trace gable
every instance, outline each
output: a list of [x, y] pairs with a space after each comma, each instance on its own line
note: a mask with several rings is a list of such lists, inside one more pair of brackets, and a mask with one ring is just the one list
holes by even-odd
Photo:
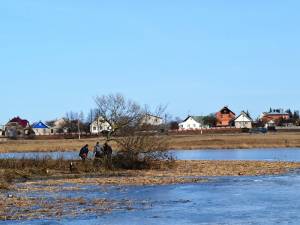
[[179, 124], [186, 124], [184, 123], [189, 124], [200, 124], [201, 126], [202, 123], [194, 119], [196, 118], [192, 116], [187, 117], [182, 123]]
[[252, 122], [252, 119], [245, 114], [246, 113], [241, 113], [235, 120], [235, 122]]
[[230, 110], [227, 106], [223, 107], [219, 112], [221, 114], [231, 114], [235, 115], [235, 113]]
[[41, 122], [39, 122], [35, 124], [34, 124], [32, 128], [39, 129], [45, 129], [49, 128], [47, 125], [40, 121]]

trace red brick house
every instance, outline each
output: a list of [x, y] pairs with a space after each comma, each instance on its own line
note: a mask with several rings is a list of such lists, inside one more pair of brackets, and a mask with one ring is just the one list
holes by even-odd
[[227, 107], [229, 106], [224, 106], [220, 111], [216, 113], [217, 124], [215, 124], [219, 127], [225, 127], [232, 126], [235, 118], [236, 116], [236, 114]]
[[264, 123], [268, 123], [269, 121], [273, 121], [278, 122], [278, 121], [283, 119], [286, 120], [290, 119], [290, 117], [289, 113], [284, 112], [284, 110], [282, 109], [274, 109], [270, 110], [270, 111], [266, 113], [266, 112], [261, 115], [261, 119]]

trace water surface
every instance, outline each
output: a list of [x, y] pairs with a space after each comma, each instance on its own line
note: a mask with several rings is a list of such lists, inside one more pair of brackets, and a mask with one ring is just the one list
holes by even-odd
[[[126, 199], [139, 203], [133, 205], [131, 210], [114, 211], [111, 213], [98, 215], [90, 214], [83, 215], [76, 218], [68, 218], [44, 220], [0, 222], [0, 225], [5, 224], [22, 224], [27, 225], [50, 224], [67, 224], [71, 225], [88, 224], [136, 225], [145, 224], [173, 224], [177, 225], [200, 224], [240, 224], [300, 224], [300, 175], [297, 173], [278, 176], [244, 177], [223, 177], [211, 178], [209, 182], [200, 184], [169, 185], [165, 186], [134, 186], [126, 187], [104, 186], [90, 186], [80, 191], [71, 191], [58, 194], [64, 196], [82, 196], [90, 200], [96, 197], [121, 200]], [[36, 192], [35, 195], [43, 195], [43, 192]], [[139, 204], [142, 202], [146, 204]]]
[[[291, 161], [300, 162], [300, 148], [277, 148], [275, 149], [245, 149], [223, 150], [177, 150], [169, 151], [179, 160], [252, 160], [275, 161]], [[27, 152], [23, 153], [1, 153], [0, 158], [35, 158], [37, 157], [42, 158], [47, 156], [56, 159], [62, 157], [66, 159], [79, 159], [78, 152]], [[92, 157], [92, 155], [89, 156]]]

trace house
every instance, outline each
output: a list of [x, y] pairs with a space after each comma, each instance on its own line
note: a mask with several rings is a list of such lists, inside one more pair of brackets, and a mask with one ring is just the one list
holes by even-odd
[[202, 129], [203, 127], [203, 123], [202, 118], [204, 117], [200, 116], [188, 116], [183, 122], [179, 123], [179, 130], [195, 130]]
[[142, 118], [141, 123], [143, 125], [159, 126], [163, 124], [163, 119], [161, 117], [152, 115], [151, 114], [147, 114]]
[[12, 138], [23, 137], [31, 134], [31, 128], [28, 120], [24, 119], [21, 119], [20, 117], [16, 117], [12, 119], [5, 125], [5, 136]]
[[67, 126], [66, 128], [67, 123], [66, 119], [62, 118], [58, 119], [50, 121], [49, 121], [43, 124], [46, 125], [49, 129], [50, 127], [50, 134], [53, 135], [63, 134], [68, 132]]
[[262, 113], [261, 117], [259, 118], [265, 123], [269, 123], [267, 122], [274, 120], [272, 121], [276, 123], [280, 120], [286, 120], [290, 119], [290, 117], [289, 113], [284, 112], [284, 110], [282, 109], [271, 109], [269, 110], [271, 111]]
[[249, 114], [243, 111], [242, 111], [240, 115], [234, 120], [235, 124], [235, 127], [238, 128], [247, 128], [251, 129], [252, 127], [253, 120], [252, 119]]
[[102, 118], [103, 117], [98, 117], [97, 119], [90, 124], [90, 133], [93, 134], [99, 134], [104, 131], [110, 131], [112, 128], [109, 123]]
[[40, 121], [39, 122], [32, 124], [32, 128], [36, 136], [37, 135], [50, 135], [54, 133], [54, 130], [49, 127], [49, 126], [44, 123]]
[[216, 113], [217, 124], [215, 124], [219, 127], [225, 127], [232, 126], [233, 123], [236, 115], [234, 115], [236, 114], [227, 107], [229, 106], [224, 106], [220, 111]]

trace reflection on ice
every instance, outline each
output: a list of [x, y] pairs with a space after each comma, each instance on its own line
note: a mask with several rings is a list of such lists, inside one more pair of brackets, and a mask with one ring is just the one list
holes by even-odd
[[[224, 177], [210, 178], [208, 183], [179, 185], [153, 186], [127, 186], [123, 187], [113, 186], [75, 186], [81, 188], [54, 192], [49, 192], [47, 198], [59, 198], [63, 197], [72, 198], [77, 196], [83, 197], [88, 202], [96, 199], [103, 198], [119, 202], [124, 201], [133, 202], [130, 208], [123, 208], [105, 214], [89, 213], [75, 217], [64, 217], [60, 219], [25, 221], [10, 221], [11, 224], [111, 224], [179, 224], [280, 224], [300, 224], [300, 215], [299, 211], [300, 207], [300, 175], [296, 172], [291, 174], [280, 176], [244, 177]], [[45, 193], [42, 191], [30, 192], [22, 194], [29, 196], [42, 197]], [[0, 222], [1, 225], [6, 223]]]

